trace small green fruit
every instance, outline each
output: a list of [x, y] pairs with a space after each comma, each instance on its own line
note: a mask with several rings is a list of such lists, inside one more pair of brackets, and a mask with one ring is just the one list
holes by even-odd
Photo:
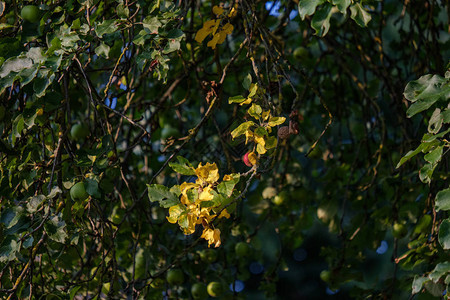
[[207, 289], [206, 285], [205, 285], [201, 283], [196, 283], [192, 285], [191, 290], [192, 297], [195, 299], [207, 299], [208, 297]]
[[83, 201], [88, 198], [89, 195], [87, 193], [83, 182], [77, 182], [70, 190], [70, 195], [73, 201]]
[[328, 270], [323, 270], [320, 274], [320, 276], [321, 280], [328, 283], [329, 281], [330, 283], [331, 276], [331, 272]]
[[199, 252], [200, 258], [203, 262], [210, 263], [214, 263], [217, 259], [217, 254], [216, 250], [210, 249], [206, 249]]
[[406, 235], [408, 231], [405, 225], [400, 223], [394, 223], [393, 228], [393, 236], [396, 238], [402, 238]]
[[25, 20], [31, 23], [35, 23], [39, 21], [40, 19], [40, 14], [39, 9], [37, 6], [31, 5], [27, 5], [23, 7], [21, 11], [21, 17]]
[[250, 250], [250, 248], [248, 244], [244, 242], [238, 242], [235, 246], [235, 250], [236, 256], [240, 257], [244, 257], [248, 255]]
[[207, 290], [208, 294], [212, 297], [219, 297], [224, 291], [223, 287], [221, 283], [216, 281], [215, 281], [208, 283]]
[[184, 276], [183, 272], [179, 269], [172, 269], [168, 271], [167, 274], [166, 278], [169, 284], [174, 285], [179, 285], [183, 283], [184, 281]]
[[89, 129], [87, 125], [83, 124], [76, 124], [72, 126], [71, 131], [71, 136], [72, 136], [74, 140], [78, 141], [83, 139], [87, 137], [89, 134]]
[[309, 54], [307, 49], [304, 47], [299, 47], [295, 49], [293, 53], [294, 57], [297, 59], [307, 58]]
[[281, 192], [273, 198], [272, 202], [276, 205], [280, 205], [287, 200], [289, 195], [287, 191], [283, 191]]

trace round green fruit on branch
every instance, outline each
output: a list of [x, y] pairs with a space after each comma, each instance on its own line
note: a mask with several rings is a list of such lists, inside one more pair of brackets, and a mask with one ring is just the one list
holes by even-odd
[[405, 237], [408, 231], [405, 225], [400, 223], [394, 223], [393, 228], [393, 236], [396, 238], [401, 238]]
[[329, 283], [331, 278], [331, 272], [328, 270], [323, 270], [320, 274], [320, 276], [321, 280], [327, 283]]
[[70, 190], [70, 195], [73, 201], [83, 201], [87, 199], [89, 195], [87, 193], [83, 182], [79, 182], [72, 186], [72, 187]]
[[40, 14], [39, 9], [37, 6], [31, 5], [27, 5], [23, 7], [21, 11], [21, 17], [25, 20], [31, 23], [35, 23], [39, 21], [40, 19]]
[[72, 126], [71, 131], [71, 135], [73, 139], [77, 141], [81, 140], [85, 138], [89, 135], [89, 129], [87, 125], [83, 124], [76, 124]]
[[174, 285], [181, 285], [184, 281], [184, 276], [183, 272], [179, 269], [172, 269], [167, 272], [166, 278], [169, 284]]
[[208, 294], [212, 297], [218, 297], [222, 295], [224, 291], [223, 287], [221, 283], [216, 281], [215, 281], [208, 283], [207, 290]]
[[204, 249], [206, 250], [199, 251], [200, 258], [203, 262], [210, 263], [214, 263], [217, 259], [217, 251], [212, 249]]
[[287, 191], [282, 191], [272, 199], [272, 202], [276, 205], [280, 205], [286, 201], [289, 197], [289, 195]]
[[195, 299], [201, 300], [202, 299], [207, 299], [208, 297], [207, 286], [201, 283], [196, 283], [192, 285], [191, 290], [192, 297]]
[[237, 257], [244, 257], [248, 255], [250, 251], [250, 248], [248, 244], [244, 242], [238, 242], [235, 246], [235, 252]]

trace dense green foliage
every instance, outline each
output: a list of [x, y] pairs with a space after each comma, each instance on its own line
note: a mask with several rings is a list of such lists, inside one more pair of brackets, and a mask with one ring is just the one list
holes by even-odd
[[2, 0], [0, 8], [0, 296], [10, 299], [99, 299], [204, 299], [215, 295], [222, 299], [304, 299], [343, 298], [423, 299], [444, 297], [450, 283], [450, 191], [449, 187], [450, 77], [450, 7], [446, 1], [305, 0], [291, 1], [203, 1], [51, 0], [29, 1]]

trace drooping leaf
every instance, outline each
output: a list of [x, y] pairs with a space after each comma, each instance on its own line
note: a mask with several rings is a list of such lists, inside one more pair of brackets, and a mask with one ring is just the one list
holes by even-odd
[[316, 10], [317, 6], [325, 2], [324, 0], [300, 0], [298, 3], [298, 11], [300, 16], [302, 20], [304, 20], [306, 16], [310, 16], [314, 14]]
[[336, 6], [339, 10], [341, 13], [345, 14], [347, 9], [350, 5], [351, 4], [351, 0], [332, 0], [332, 4]]
[[316, 13], [314, 15], [311, 22], [311, 27], [315, 30], [315, 34], [321, 37], [325, 36], [329, 30], [330, 26], [330, 20], [333, 13], [332, 9], [332, 5], [329, 3], [325, 3], [324, 5], [320, 7]]
[[366, 27], [368, 23], [369, 23], [371, 19], [371, 15], [364, 9], [360, 3], [356, 3], [351, 6], [350, 5], [351, 17], [360, 27]]
[[444, 249], [450, 249], [450, 219], [445, 219], [440, 225], [438, 237], [439, 241], [441, 245]]
[[435, 199], [436, 211], [444, 210], [445, 211], [450, 210], [450, 188], [447, 188], [447, 189], [439, 191], [437, 194]]

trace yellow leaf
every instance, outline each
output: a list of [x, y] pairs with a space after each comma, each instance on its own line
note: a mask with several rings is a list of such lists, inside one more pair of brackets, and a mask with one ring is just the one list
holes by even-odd
[[219, 34], [215, 34], [213, 37], [213, 39], [208, 42], [207, 45], [207, 46], [213, 48], [211, 49], [215, 49], [218, 42], [220, 38], [220, 35]]
[[224, 25], [222, 29], [222, 31], [226, 33], [227, 34], [231, 34], [234, 28], [234, 26], [232, 24], [228, 23]]
[[257, 144], [257, 151], [259, 154], [263, 154], [267, 152], [266, 151], [265, 147], [260, 144]]
[[245, 135], [246, 139], [245, 144], [246, 144], [253, 139], [253, 133], [252, 131], [248, 129], [248, 130], [245, 131]]
[[219, 219], [224, 217], [228, 219], [229, 217], [230, 219], [230, 214], [228, 213], [226, 209], [223, 209], [219, 216], [218, 217]]
[[229, 18], [232, 18], [236, 16], [237, 14], [237, 5], [235, 5], [231, 10], [228, 15]]
[[196, 33], [195, 40], [200, 43], [211, 33], [213, 32], [213, 28], [215, 27], [216, 23], [216, 21], [214, 20], [209, 20], [204, 23], [202, 28]]
[[272, 127], [279, 125], [280, 125], [285, 122], [286, 118], [282, 117], [271, 117], [269, 120], [268, 125]]
[[240, 103], [240, 105], [250, 104], [252, 102], [252, 98], [247, 98], [246, 100]]
[[214, 196], [209, 192], [213, 189], [209, 186], [205, 188], [204, 188], [202, 192], [200, 193], [199, 198], [200, 201], [208, 201], [212, 200]]
[[217, 15], [217, 16], [222, 14], [224, 10], [223, 8], [216, 6], [214, 6], [212, 10], [215, 15]]
[[208, 242], [208, 246], [209, 248], [212, 243], [215, 247], [219, 247], [221, 245], [220, 234], [220, 230], [218, 229], [205, 228], [203, 232], [201, 237], [207, 240]]
[[270, 116], [270, 111], [263, 111], [262, 113], [262, 117], [263, 121], [266, 121]]
[[249, 161], [252, 165], [256, 165], [257, 164], [257, 160], [258, 160], [257, 156], [254, 152], [250, 152], [248, 156]]
[[212, 30], [212, 34], [215, 35], [218, 28], [220, 24], [221, 20], [220, 19], [216, 19], [218, 20], [215, 20], [214, 26]]
[[179, 217], [184, 211], [182, 205], [178, 204], [179, 205], [171, 206], [169, 209], [169, 216], [165, 218], [171, 223], [175, 223], [177, 222]]
[[203, 167], [201, 162], [198, 166], [195, 170], [195, 172], [198, 178], [197, 183], [201, 184], [206, 183], [214, 183], [218, 181], [219, 179], [219, 175], [217, 166], [214, 162], [213, 164], [210, 163], [206, 163]]

